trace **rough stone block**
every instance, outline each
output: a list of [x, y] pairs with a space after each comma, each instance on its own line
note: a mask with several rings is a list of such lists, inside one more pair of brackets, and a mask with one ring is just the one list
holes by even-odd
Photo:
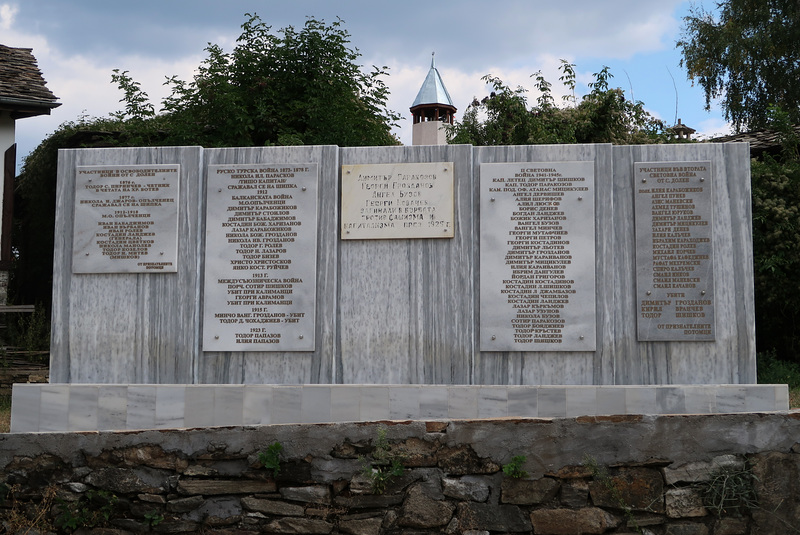
[[447, 525], [451, 519], [455, 506], [450, 502], [435, 500], [431, 498], [422, 491], [418, 485], [410, 489], [403, 504], [398, 521], [399, 525], [403, 526], [419, 528], [433, 528]]
[[326, 535], [333, 530], [334, 525], [323, 520], [300, 518], [283, 518], [270, 522], [266, 527], [267, 532], [292, 534], [313, 535]]
[[484, 478], [473, 476], [467, 476], [460, 478], [443, 478], [443, 495], [465, 501], [485, 502], [488, 498], [490, 490], [488, 484]]
[[181, 479], [178, 483], [178, 491], [182, 494], [210, 495], [268, 493], [276, 491], [276, 487], [274, 482], [268, 481], [244, 480], [209, 480]]
[[532, 529], [530, 521], [516, 505], [493, 505], [467, 502], [459, 504], [457, 513], [461, 530], [474, 530], [508, 532], [528, 532]]
[[576, 508], [586, 507], [588, 503], [589, 489], [588, 482], [581, 480], [568, 480], [561, 483], [560, 496], [560, 503], [565, 506]]
[[728, 517], [719, 519], [715, 522], [713, 532], [714, 535], [745, 535], [748, 531], [748, 520], [744, 518], [736, 518]]
[[672, 524], [668, 525], [666, 530], [665, 535], [708, 535], [709, 531], [706, 525], [699, 523], [679, 523], [677, 524]]
[[174, 513], [185, 513], [196, 509], [204, 503], [204, 498], [201, 496], [189, 496], [191, 497], [171, 500], [167, 503], [167, 511]]
[[666, 508], [666, 514], [671, 518], [677, 518], [700, 517], [705, 516], [709, 513], [703, 505], [703, 500], [701, 495], [696, 489], [690, 488], [676, 488], [667, 490], [665, 498]]
[[288, 487], [280, 489], [280, 493], [284, 499], [288, 500], [297, 501], [308, 503], [327, 504], [331, 504], [331, 496], [329, 487], [325, 486], [309, 486], [307, 487]]
[[554, 479], [545, 477], [535, 480], [504, 478], [501, 487], [501, 502], [520, 505], [531, 505], [549, 502], [557, 495], [559, 488], [559, 482]]
[[[663, 479], [660, 471], [654, 469], [633, 467], [635, 468], [620, 468], [613, 471], [606, 480], [595, 479], [589, 483], [590, 494], [594, 505], [600, 507], [620, 508], [622, 504], [635, 510], [659, 513], [664, 513], [663, 486]], [[617, 491], [612, 491], [613, 487]]]
[[305, 507], [298, 505], [275, 500], [260, 499], [252, 497], [244, 497], [241, 501], [243, 507], [250, 511], [255, 511], [270, 515], [291, 516], [303, 516]]
[[341, 520], [339, 523], [339, 530], [350, 535], [379, 535], [383, 519], [382, 517], [372, 517], [374, 518], [346, 520]]
[[439, 460], [438, 465], [446, 474], [453, 475], [484, 474], [490, 474], [495, 473], [501, 470], [501, 466], [488, 459], [481, 459], [469, 445], [463, 445], [453, 448], [446, 448], [439, 452]]
[[771, 452], [757, 455], [752, 458], [753, 465], [752, 472], [756, 494], [759, 498], [759, 506], [757, 510], [753, 511], [754, 531], [760, 533], [781, 533], [786, 532], [786, 525], [795, 526], [800, 514], [800, 487], [797, 483], [800, 479], [800, 455], [788, 453]]
[[600, 534], [619, 525], [621, 521], [603, 510], [595, 507], [576, 509], [538, 509], [531, 512], [530, 519], [533, 526], [534, 533], [542, 535], [570, 535], [578, 533], [587, 534]]
[[744, 469], [744, 461], [734, 455], [724, 455], [715, 458], [710, 461], [702, 461], [686, 463], [675, 467], [664, 467], [663, 471], [666, 484], [671, 485], [682, 482], [694, 482], [707, 481], [712, 472], [721, 468], [733, 468]]

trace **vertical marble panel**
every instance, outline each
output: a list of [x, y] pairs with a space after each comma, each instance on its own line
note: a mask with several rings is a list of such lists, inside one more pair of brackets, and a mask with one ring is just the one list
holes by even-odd
[[97, 430], [107, 430], [124, 429], [127, 421], [127, 386], [123, 385], [101, 385], [99, 388], [98, 403]]
[[724, 413], [743, 412], [747, 410], [747, 387], [743, 385], [718, 385], [716, 395], [717, 412]]
[[615, 415], [626, 414], [626, 395], [623, 387], [605, 386], [599, 386], [596, 391], [596, 399], [597, 407], [596, 414], [601, 415]]
[[12, 389], [11, 422], [11, 432], [16, 433], [35, 432], [39, 430], [40, 418], [41, 395], [42, 391], [40, 385], [13, 384]]
[[307, 385], [302, 387], [301, 418], [301, 423], [324, 423], [330, 421], [331, 413], [331, 387], [319, 385]]
[[482, 387], [479, 389], [477, 402], [478, 406], [478, 418], [496, 418], [508, 416], [508, 398], [507, 389], [503, 387]]
[[217, 385], [214, 389], [214, 409], [213, 426], [233, 426], [242, 425], [244, 409], [244, 386], [224, 385]]
[[156, 385], [137, 385], [128, 385], [128, 396], [127, 429], [151, 429], [155, 428], [156, 418]]
[[156, 404], [155, 427], [160, 429], [165, 428], [180, 428], [184, 427], [185, 402], [185, 396], [186, 386], [180, 385], [158, 385], [156, 388]]
[[215, 390], [214, 386], [204, 386], [192, 385], [186, 387], [184, 396], [186, 410], [184, 417], [184, 422], [185, 426], [190, 428], [201, 427], [207, 427], [213, 425], [214, 419], [214, 404]]
[[300, 422], [302, 406], [302, 386], [280, 386], [273, 389], [272, 423], [295, 423]]
[[[524, 384], [531, 385], [554, 384], [602, 384], [611, 382], [613, 375], [612, 303], [614, 280], [610, 265], [614, 250], [611, 238], [612, 202], [612, 154], [610, 145], [537, 145], [535, 146], [475, 147], [473, 151], [474, 199], [477, 204], [480, 193], [479, 189], [480, 165], [484, 163], [590, 161], [594, 162], [595, 201], [594, 268], [596, 335], [595, 351], [577, 351], [565, 353], [550, 351], [525, 352], [483, 351], [478, 354], [475, 367], [474, 384]], [[480, 257], [475, 255], [476, 274], [481, 262]], [[475, 315], [476, 330], [480, 319]]]
[[656, 397], [656, 388], [645, 386], [630, 386], [625, 389], [626, 397], [626, 414], [658, 414], [659, 409]]
[[474, 268], [476, 227], [472, 189], [471, 145], [346, 148], [340, 150], [341, 165], [360, 164], [454, 162], [455, 237], [442, 239], [350, 240], [339, 243], [338, 325], [341, 343], [341, 360], [337, 365], [336, 382], [348, 383], [419, 384], [466, 384], [470, 382], [472, 361], [476, 348], [473, 321], [475, 302]]
[[99, 390], [98, 386], [92, 385], [73, 385], [70, 389], [69, 402], [68, 431], [87, 431], [96, 430], [98, 426], [98, 406]]
[[478, 417], [478, 399], [479, 387], [473, 386], [453, 386], [448, 389], [448, 417], [455, 419], [473, 419]]
[[681, 414], [685, 413], [685, 400], [684, 389], [677, 387], [663, 386], [656, 389], [656, 403], [658, 407], [659, 414]]
[[[748, 147], [743, 144], [703, 144], [626, 146], [614, 147], [614, 203], [613, 236], [616, 253], [611, 260], [616, 282], [614, 289], [614, 371], [616, 384], [719, 384], [755, 382], [755, 354], [749, 156]], [[711, 162], [713, 189], [712, 202], [716, 339], [708, 342], [637, 342], [636, 337], [636, 308], [635, 285], [626, 282], [635, 280], [634, 198], [633, 163], [646, 161]]]
[[683, 386], [684, 398], [684, 403], [685, 413], [690, 414], [707, 414], [716, 412], [716, 386], [711, 386], [700, 385], [696, 386]]
[[775, 385], [775, 410], [789, 410], [790, 406], [789, 392], [788, 385]]
[[362, 386], [360, 389], [360, 420], [366, 421], [381, 420], [389, 419], [389, 386]]
[[389, 403], [390, 407], [389, 416], [390, 419], [414, 419], [419, 417], [420, 409], [420, 387], [412, 386], [389, 386]]
[[778, 389], [785, 385], [768, 385], [767, 389], [755, 385], [745, 385], [745, 410], [748, 412], [753, 412], [772, 411], [776, 405]]
[[63, 384], [50, 384], [42, 387], [40, 399], [41, 404], [40, 409], [40, 414], [39, 431], [46, 432], [68, 431], [69, 407], [69, 396], [70, 392], [69, 385]]
[[[198, 310], [198, 202], [200, 193], [202, 149], [198, 147], [150, 147], [142, 148], [68, 149], [59, 151], [56, 210], [56, 224], [60, 231], [55, 234], [50, 377], [54, 382], [105, 383], [192, 383], [198, 352], [199, 315]], [[180, 179], [178, 203], [178, 252], [176, 273], [110, 274], [72, 274], [72, 235], [74, 224], [75, 175], [77, 165], [130, 165], [134, 164], [180, 164]]]
[[589, 416], [597, 415], [597, 388], [589, 386], [575, 386], [567, 389], [566, 400], [566, 414], [568, 417]]
[[529, 386], [513, 386], [508, 388], [508, 417], [534, 417], [538, 416], [538, 388]]
[[331, 419], [338, 422], [345, 421], [360, 421], [360, 395], [357, 387], [353, 386], [339, 385], [334, 385], [331, 391]]
[[243, 425], [268, 425], [271, 423], [272, 399], [272, 387], [263, 385], [247, 385], [244, 387], [243, 410]]
[[420, 418], [447, 418], [449, 411], [449, 388], [445, 386], [436, 386], [428, 385], [420, 390]]
[[543, 386], [538, 389], [538, 416], [549, 418], [567, 417], [567, 388], [551, 386]]
[[[219, 384], [333, 384], [333, 367], [338, 345], [336, 301], [337, 292], [338, 192], [338, 146], [299, 146], [295, 147], [265, 147], [210, 149], [204, 150], [204, 162], [208, 165], [264, 163], [279, 164], [317, 163], [319, 172], [317, 214], [317, 239], [315, 345], [314, 351], [284, 352], [249, 351], [245, 352], [203, 352], [199, 364], [199, 382]], [[204, 245], [200, 245], [199, 269], [204, 270]], [[201, 236], [205, 234], [205, 222], [202, 222]]]

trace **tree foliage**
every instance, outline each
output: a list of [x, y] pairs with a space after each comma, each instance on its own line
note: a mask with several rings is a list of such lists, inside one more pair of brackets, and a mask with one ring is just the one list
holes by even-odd
[[800, 160], [798, 156], [799, 141], [786, 113], [774, 108], [768, 114], [768, 125], [779, 132], [782, 145], [782, 153], [775, 157], [767, 155], [761, 160], [752, 160], [752, 166], [754, 276], [757, 340], [758, 350], [762, 352], [775, 351], [779, 359], [800, 362], [800, 244]]
[[[226, 53], [217, 45], [207, 46], [208, 56], [200, 66], [193, 80], [185, 81], [173, 76], [167, 82], [173, 93], [163, 101], [165, 119], [170, 123], [168, 141], [174, 144], [196, 143], [205, 146], [256, 146], [272, 144], [336, 144], [342, 146], [385, 145], [398, 143], [389, 130], [401, 116], [386, 108], [389, 91], [383, 80], [388, 67], [375, 68], [365, 73], [357, 63], [360, 54], [349, 46], [349, 34], [338, 20], [329, 25], [311, 18], [299, 30], [289, 26], [275, 33], [256, 15], [248, 15], [234, 51]], [[137, 108], [127, 115], [136, 117]]]
[[724, 0], [719, 3], [716, 15], [699, 7], [692, 8], [689, 16], [685, 17], [682, 38], [676, 43], [682, 54], [681, 64], [687, 69], [689, 78], [698, 83], [705, 91], [706, 109], [710, 108], [712, 100], [719, 98], [727, 120], [732, 122], [736, 131], [761, 128], [767, 125], [769, 106], [777, 106], [786, 111], [795, 123], [800, 122], [800, 4], [795, 0]]
[[553, 144], [562, 143], [610, 143], [621, 144], [650, 143], [666, 140], [665, 124], [645, 111], [643, 102], [633, 102], [626, 99], [620, 88], [610, 88], [609, 81], [613, 76], [606, 66], [594, 75], [594, 80], [589, 84], [590, 92], [578, 101], [575, 95], [576, 82], [575, 65], [562, 60], [560, 80], [567, 91], [563, 106], [557, 106], [551, 85], [540, 72], [534, 74], [535, 86], [539, 93], [535, 105], [529, 109], [525, 88], [512, 89], [499, 78], [489, 75], [482, 78], [492, 89], [491, 94], [480, 101], [476, 99], [465, 110], [462, 120], [453, 126], [450, 132], [450, 143], [464, 143], [476, 145]]

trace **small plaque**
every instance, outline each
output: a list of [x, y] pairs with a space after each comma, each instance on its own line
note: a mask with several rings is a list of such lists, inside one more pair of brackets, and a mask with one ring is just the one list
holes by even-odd
[[438, 163], [342, 165], [342, 239], [453, 238], [454, 232], [453, 162]]
[[287, 164], [209, 165], [207, 185], [206, 256], [204, 294], [203, 351], [313, 351], [315, 347], [315, 331], [318, 167], [315, 163]]
[[594, 177], [594, 162], [549, 162], [480, 164], [480, 345], [482, 351], [594, 351], [596, 345]]
[[715, 339], [712, 202], [712, 182], [711, 161], [693, 162], [638, 162], [634, 164], [638, 340], [643, 341], [699, 341]]
[[73, 273], [160, 273], [177, 271], [177, 238], [180, 165], [175, 164], [165, 165], [86, 166], [76, 167], [76, 184], [73, 239]]

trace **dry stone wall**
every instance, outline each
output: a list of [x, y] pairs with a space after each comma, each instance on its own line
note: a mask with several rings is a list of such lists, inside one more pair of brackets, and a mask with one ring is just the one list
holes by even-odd
[[[249, 427], [107, 433], [13, 434], [0, 436], [0, 472], [5, 500], [0, 509], [5, 533], [33, 527], [39, 533], [50, 531], [114, 534], [152, 532], [347, 534], [354, 535], [432, 533], [466, 534], [517, 533], [555, 534], [646, 533], [658, 535], [735, 535], [789, 532], [800, 514], [800, 493], [795, 484], [800, 476], [800, 413], [712, 416], [635, 416], [546, 420], [417, 421]], [[278, 473], [264, 467], [258, 456], [277, 441], [282, 447]], [[520, 477], [510, 476], [514, 464]], [[403, 467], [384, 477], [389, 469]]]

